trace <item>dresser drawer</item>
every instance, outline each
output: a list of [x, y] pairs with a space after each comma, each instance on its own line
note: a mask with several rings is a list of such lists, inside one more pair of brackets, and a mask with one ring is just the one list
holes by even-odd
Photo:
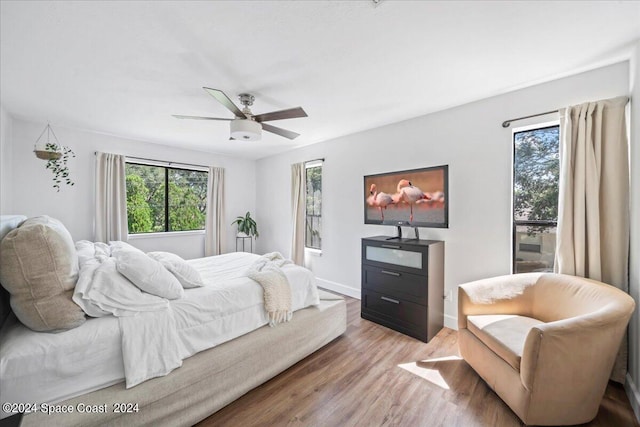
[[427, 313], [427, 308], [423, 306], [385, 294], [366, 289], [362, 289], [362, 307], [363, 313], [368, 313], [382, 318], [397, 325], [407, 328], [411, 328], [426, 329]]
[[418, 304], [426, 305], [428, 288], [427, 277], [385, 268], [363, 265], [362, 268], [362, 287], [368, 289], [391, 296], [396, 296], [401, 299], [405, 299]]
[[428, 248], [417, 247], [405, 244], [363, 240], [362, 245], [362, 262], [365, 264], [417, 274], [426, 274], [428, 265]]

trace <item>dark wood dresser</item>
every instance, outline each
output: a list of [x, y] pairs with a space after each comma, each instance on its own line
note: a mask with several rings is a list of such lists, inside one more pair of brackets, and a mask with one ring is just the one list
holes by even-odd
[[361, 317], [426, 342], [432, 339], [443, 328], [444, 314], [444, 242], [432, 240], [400, 239], [388, 240], [389, 236], [376, 236], [362, 239]]

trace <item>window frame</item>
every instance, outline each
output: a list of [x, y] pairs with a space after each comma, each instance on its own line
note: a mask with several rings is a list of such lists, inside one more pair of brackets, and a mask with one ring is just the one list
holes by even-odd
[[[317, 217], [320, 223], [322, 222], [323, 198], [322, 193], [323, 173], [324, 159], [318, 159], [304, 162], [305, 175], [304, 173], [305, 197], [305, 214], [304, 212], [305, 220], [305, 233], [304, 240], [305, 250], [308, 251], [318, 253], [322, 253], [322, 234], [319, 235], [319, 247], [307, 246], [307, 220], [309, 216]], [[317, 168], [316, 167], [320, 168], [321, 195], [320, 196], [320, 211], [319, 215], [308, 215], [307, 210], [307, 173], [308, 169]], [[313, 237], [311, 240], [313, 241]]]
[[[530, 226], [553, 227], [557, 228], [558, 219], [554, 221], [550, 220], [516, 220], [515, 215], [515, 198], [516, 176], [516, 134], [524, 132], [547, 129], [551, 128], [558, 127], [559, 135], [558, 145], [560, 144], [560, 133], [561, 129], [559, 120], [554, 120], [541, 123], [537, 123], [512, 129], [511, 141], [512, 153], [512, 163], [511, 210], [511, 219], [512, 227], [511, 240], [512, 244], [511, 259], [511, 274], [516, 273], [517, 253], [517, 244], [516, 239], [518, 226]], [[558, 146], [558, 153], [561, 148]]]
[[169, 170], [184, 170], [192, 172], [199, 172], [206, 173], [208, 178], [209, 168], [197, 165], [190, 165], [152, 160], [132, 158], [125, 158], [125, 173], [126, 171], [126, 165], [130, 164], [141, 166], [164, 168], [164, 231], [158, 231], [140, 232], [132, 233], [127, 231], [128, 237], [136, 238], [145, 236], [175, 234], [202, 234], [205, 230], [205, 226], [199, 229], [183, 230], [170, 230], [169, 195]]

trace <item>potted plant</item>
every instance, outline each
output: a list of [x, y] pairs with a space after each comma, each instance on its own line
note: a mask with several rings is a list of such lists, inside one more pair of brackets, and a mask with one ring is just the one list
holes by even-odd
[[44, 160], [58, 159], [62, 157], [62, 152], [57, 144], [49, 143], [35, 145], [34, 152], [37, 158]]
[[237, 224], [237, 237], [258, 237], [259, 235], [257, 228], [257, 224], [253, 218], [251, 218], [250, 212], [247, 212], [245, 216], [238, 216], [235, 221], [233, 221], [230, 225]]

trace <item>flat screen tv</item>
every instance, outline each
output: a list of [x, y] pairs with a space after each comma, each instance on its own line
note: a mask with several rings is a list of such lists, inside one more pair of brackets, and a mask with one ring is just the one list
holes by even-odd
[[433, 167], [369, 175], [364, 177], [364, 215], [366, 224], [378, 224], [400, 226], [448, 228], [448, 165], [442, 165]]

